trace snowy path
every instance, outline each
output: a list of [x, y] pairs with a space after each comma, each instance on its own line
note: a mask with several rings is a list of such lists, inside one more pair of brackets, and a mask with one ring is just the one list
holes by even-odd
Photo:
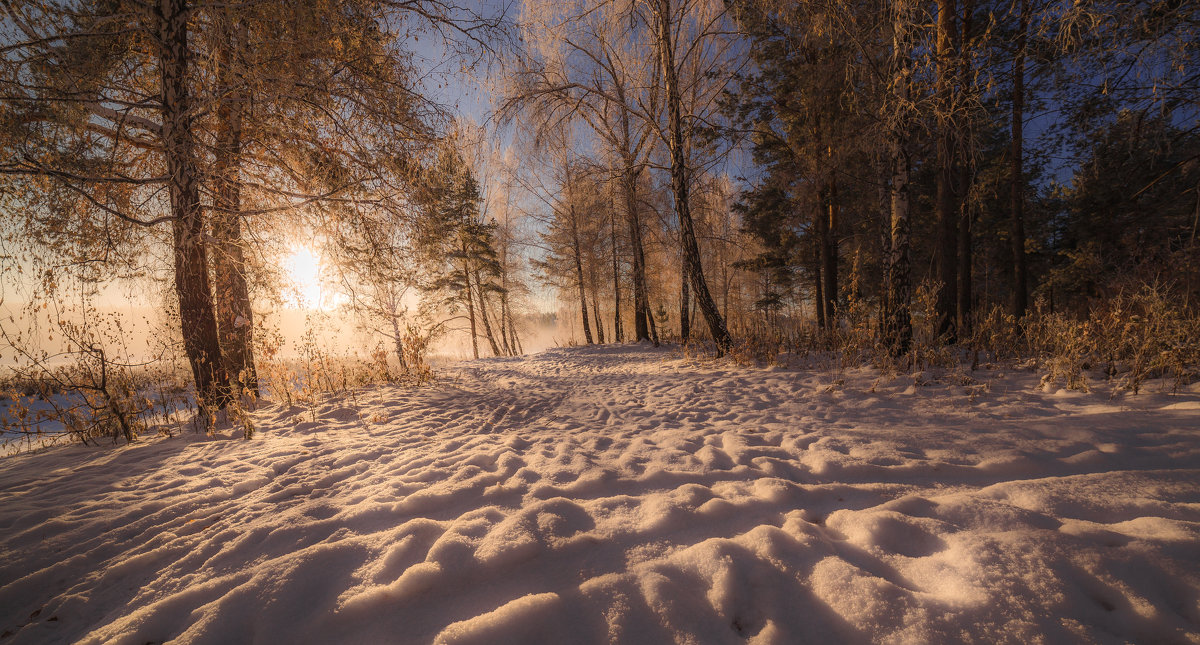
[[237, 643], [540, 643], [1066, 642], [1200, 642], [1200, 394], [1120, 396], [1037, 391], [1035, 374], [976, 373], [990, 388], [973, 396], [961, 385], [914, 386], [911, 375], [883, 381], [866, 370], [841, 374], [691, 365], [662, 350], [625, 346], [549, 351], [531, 357], [466, 362], [438, 385], [418, 391], [384, 387], [308, 409], [267, 408], [255, 414], [259, 435], [251, 442], [185, 436], [109, 450], [72, 446], [0, 461], [0, 643]]

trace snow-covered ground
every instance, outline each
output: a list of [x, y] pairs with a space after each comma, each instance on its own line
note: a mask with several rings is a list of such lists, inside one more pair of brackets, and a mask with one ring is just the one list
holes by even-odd
[[610, 346], [462, 363], [426, 389], [378, 388], [306, 409], [263, 408], [255, 414], [258, 433], [253, 441], [185, 435], [118, 448], [61, 447], [0, 461], [0, 642], [520, 643], [1133, 642], [1200, 642], [1200, 394], [1041, 392], [1035, 372], [974, 372], [975, 385], [956, 376], [915, 384], [912, 374], [883, 379], [867, 369], [840, 373], [741, 368], [725, 363], [696, 364], [645, 346]]

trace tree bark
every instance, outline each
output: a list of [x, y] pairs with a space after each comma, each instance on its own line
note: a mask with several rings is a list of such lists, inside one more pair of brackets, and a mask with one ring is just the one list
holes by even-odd
[[[827, 321], [825, 317], [825, 307], [824, 282], [822, 278], [822, 270], [820, 233], [813, 243], [813, 256], [809, 263], [813, 270], [814, 307], [818, 328], [824, 331], [827, 327]], [[814, 224], [819, 228], [822, 214], [818, 208], [814, 218]]]
[[501, 346], [506, 356], [516, 356], [507, 331], [507, 321], [509, 315], [507, 301], [507, 291], [508, 287], [507, 276], [507, 253], [502, 263], [501, 280], [499, 326], [501, 341]]
[[570, 210], [573, 256], [576, 274], [576, 279], [581, 310], [583, 328], [586, 344], [594, 344], [589, 322], [584, 276], [581, 258], [581, 245], [579, 237], [575, 210], [572, 204]]
[[834, 328], [835, 323], [838, 287], [838, 252], [836, 236], [836, 228], [838, 217], [837, 186], [836, 179], [831, 170], [828, 182], [826, 213], [818, 213], [818, 219], [823, 220], [819, 230], [821, 277], [823, 282], [822, 289], [825, 325], [829, 329]]
[[610, 207], [610, 239], [612, 254], [612, 266], [614, 301], [613, 315], [614, 329], [614, 342], [620, 343], [624, 341], [621, 316], [621, 301], [620, 278], [618, 258], [618, 245], [615, 209]]
[[245, 101], [244, 93], [236, 88], [237, 82], [232, 73], [234, 38], [231, 25], [226, 25], [227, 41], [221, 49], [220, 73], [225, 96], [217, 110], [217, 136], [214, 153], [214, 174], [213, 257], [214, 297], [221, 352], [233, 392], [238, 396], [247, 393], [255, 398], [259, 396], [259, 385], [253, 358], [253, 316], [246, 277], [246, 263], [241, 230], [240, 175], [243, 113]]
[[598, 289], [593, 286], [592, 292], [593, 312], [593, 317], [596, 331], [597, 343], [602, 344], [606, 343], [599, 304]]
[[[958, 166], [959, 174], [958, 189], [960, 216], [958, 234], [958, 249], [957, 329], [960, 338], [971, 333], [971, 326], [973, 290], [972, 220], [969, 199], [972, 175], [967, 146], [968, 136], [962, 136], [957, 144], [960, 154]], [[969, 50], [971, 23], [973, 8], [973, 0], [963, 0], [962, 9], [961, 34], [959, 40], [960, 68], [959, 87], [963, 94], [969, 93], [972, 84]]]
[[204, 234], [203, 212], [201, 208], [188, 91], [188, 11], [186, 0], [160, 0], [159, 17], [162, 133], [168, 174], [173, 236], [175, 281], [184, 346], [194, 377], [198, 403], [202, 409], [210, 411], [225, 408], [230, 398], [227, 375], [222, 362], [217, 325], [208, 274]]
[[938, 234], [936, 257], [940, 283], [937, 294], [938, 333], [947, 337], [948, 342], [954, 342], [956, 334], [955, 325], [957, 309], [958, 274], [958, 225], [961, 215], [953, 185], [957, 179], [953, 105], [954, 80], [960, 71], [955, 63], [955, 41], [957, 37], [955, 0], [937, 0], [937, 73], [936, 86], [938, 111], [937, 164], [935, 206]]
[[1011, 314], [1018, 319], [1025, 315], [1028, 305], [1027, 272], [1023, 215], [1024, 182], [1023, 173], [1023, 120], [1025, 60], [1029, 19], [1028, 0], [1017, 0], [1019, 4], [1019, 21], [1013, 67], [1013, 87], [1011, 129], [1010, 176], [1010, 225], [1012, 272]]
[[888, 314], [886, 320], [886, 339], [892, 354], [897, 357], [907, 352], [911, 345], [913, 332], [910, 311], [911, 290], [910, 271], [910, 242], [909, 183], [910, 163], [908, 143], [910, 85], [912, 72], [910, 23], [903, 0], [895, 9], [892, 60], [897, 108], [892, 135], [892, 174], [890, 184], [890, 255], [888, 259]]
[[627, 222], [631, 244], [634, 304], [635, 339], [639, 341], [644, 340], [651, 340], [650, 329], [650, 316], [645, 277], [645, 263], [637, 195], [637, 169], [627, 168], [623, 175], [622, 181], [625, 197]]
[[683, 239], [683, 251], [686, 255], [691, 281], [691, 288], [717, 347], [718, 355], [722, 355], [731, 348], [732, 341], [724, 320], [709, 291], [703, 273], [698, 245], [689, 208], [689, 190], [683, 140], [680, 90], [674, 60], [674, 44], [671, 31], [670, 0], [658, 0], [659, 48], [667, 98], [669, 137], [670, 142], [672, 186]]
[[[523, 354], [523, 349], [520, 343], [519, 337], [516, 331], [514, 323], [510, 309], [507, 316], [507, 323], [509, 331], [509, 336], [512, 341], [514, 351], [514, 355], [519, 355]], [[507, 294], [501, 297], [507, 298]]]
[[690, 305], [689, 280], [691, 271], [686, 252], [681, 257], [680, 313], [680, 341], [686, 344], [690, 338]]
[[885, 164], [882, 158], [878, 160], [879, 165], [876, 169], [880, 181], [877, 193], [879, 213], [879, 227], [881, 262], [880, 283], [882, 287], [880, 291], [880, 305], [877, 314], [877, 327], [880, 331], [880, 338], [886, 341], [888, 337], [891, 306], [890, 298], [891, 258], [891, 197], [890, 182], [893, 171], [888, 167], [894, 165], [890, 157]]
[[654, 346], [658, 347], [660, 343], [655, 319], [648, 307], [646, 314], [646, 318], [649, 326], [650, 339]]
[[494, 356], [500, 356], [501, 352], [492, 328], [487, 308], [486, 295], [478, 270], [475, 273], [475, 286], [479, 301], [479, 314], [484, 327], [485, 335], [488, 341]]
[[462, 269], [465, 286], [464, 294], [466, 298], [466, 302], [468, 313], [472, 350], [474, 359], [478, 359], [479, 355], [477, 335], [477, 328], [474, 305], [474, 296], [473, 296], [469, 269], [465, 258], [467, 253], [465, 242], [462, 242], [461, 250], [463, 254], [463, 260]]

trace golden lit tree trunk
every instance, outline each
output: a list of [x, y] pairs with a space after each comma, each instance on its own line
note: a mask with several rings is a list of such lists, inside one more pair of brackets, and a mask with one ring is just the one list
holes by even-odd
[[244, 94], [236, 88], [237, 82], [232, 73], [233, 29], [227, 29], [227, 37], [220, 52], [220, 71], [224, 97], [217, 111], [217, 138], [214, 153], [214, 208], [212, 220], [213, 242], [212, 257], [214, 284], [214, 299], [222, 357], [234, 392], [238, 395], [248, 393], [255, 397], [259, 396], [259, 386], [253, 356], [253, 318], [246, 277], [246, 264], [241, 227], [240, 167], [241, 163]]
[[689, 208], [689, 191], [683, 133], [681, 98], [674, 58], [674, 39], [672, 33], [670, 0], [659, 0], [657, 10], [659, 50], [666, 96], [671, 163], [672, 188], [681, 231], [683, 249], [686, 259], [684, 263], [690, 276], [691, 288], [717, 348], [718, 354], [722, 355], [730, 349], [732, 342], [724, 320], [709, 291], [702, 270], [699, 249]]
[[614, 301], [613, 315], [614, 329], [614, 341], [619, 343], [624, 341], [621, 316], [621, 300], [620, 277], [618, 258], [617, 231], [615, 210], [610, 202], [610, 235]]
[[198, 403], [202, 408], [210, 411], [222, 408], [229, 402], [228, 380], [222, 361], [211, 290], [208, 276], [203, 215], [199, 194], [199, 177], [197, 172], [188, 87], [188, 10], [185, 0], [161, 0], [159, 20], [162, 132], [165, 151], [173, 226], [175, 285], [178, 298], [184, 348], [194, 376]]
[[637, 195], [637, 170], [628, 167], [624, 174], [622, 183], [626, 206], [626, 216], [630, 239], [632, 260], [632, 275], [634, 299], [634, 313], [635, 339], [639, 341], [644, 340], [651, 340], [650, 326], [651, 322], [645, 278], [645, 260]]
[[576, 212], [573, 205], [569, 206], [572, 238], [572, 247], [576, 281], [581, 310], [581, 319], [586, 343], [590, 345], [594, 343], [590, 327], [584, 276], [581, 255], [582, 251], [579, 237]]

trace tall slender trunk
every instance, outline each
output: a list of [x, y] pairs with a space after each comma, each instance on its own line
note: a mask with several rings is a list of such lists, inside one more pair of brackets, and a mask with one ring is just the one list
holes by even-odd
[[[972, 175], [969, 151], [967, 147], [969, 129], [959, 140], [958, 147], [960, 154], [958, 166], [958, 190], [960, 215], [957, 246], [958, 258], [957, 323], [959, 337], [971, 334], [971, 314], [973, 295], [973, 285], [972, 220], [969, 199]], [[972, 86], [969, 47], [973, 4], [972, 0], [963, 0], [962, 7], [961, 33], [959, 38], [960, 70], [959, 86], [962, 93], [968, 96]]]
[[[514, 321], [512, 317], [511, 310], [509, 310], [507, 317], [507, 323], [509, 331], [509, 336], [513, 342], [514, 355], [519, 355], [523, 354], [523, 349], [520, 343], [520, 340], [516, 330]], [[508, 298], [505, 294], [504, 299]]]
[[484, 327], [485, 336], [489, 343], [493, 356], [500, 356], [501, 352], [491, 325], [487, 307], [486, 294], [480, 274], [477, 270], [474, 275], [475, 279], [475, 286], [479, 302], [479, 315]]
[[573, 204], [570, 209], [573, 257], [576, 273], [576, 279], [581, 310], [582, 324], [586, 343], [590, 345], [594, 343], [590, 327], [585, 288], [584, 275], [581, 258], [581, 245], [579, 237], [575, 210]]
[[1023, 122], [1025, 59], [1027, 43], [1027, 33], [1030, 18], [1028, 0], [1017, 0], [1019, 7], [1019, 21], [1016, 48], [1013, 64], [1013, 92], [1012, 101], [1010, 169], [1010, 227], [1012, 266], [1012, 281], [1011, 314], [1018, 319], [1025, 315], [1028, 305], [1027, 272], [1023, 215], [1024, 182], [1023, 173]]
[[502, 272], [502, 289], [500, 292], [500, 316], [498, 321], [502, 347], [503, 350], [507, 356], [516, 356], [508, 331], [508, 320], [509, 314], [507, 300], [507, 271]]
[[593, 284], [592, 292], [593, 314], [594, 323], [596, 328], [596, 332], [597, 342], [601, 344], [605, 343], [604, 327], [601, 317], [598, 294], [598, 290]]
[[649, 292], [647, 289], [647, 306], [646, 319], [649, 329], [650, 339], [654, 346], [658, 347], [660, 343], [655, 316], [653, 314], [652, 307], [649, 298]]
[[825, 220], [820, 228], [820, 251], [821, 273], [823, 284], [823, 297], [824, 317], [827, 328], [833, 329], [835, 320], [838, 289], [838, 252], [836, 234], [836, 228], [839, 210], [836, 179], [831, 169], [827, 190], [826, 213], [818, 213], [818, 218]]
[[614, 303], [613, 312], [614, 334], [614, 342], [620, 343], [624, 341], [621, 314], [621, 299], [620, 278], [618, 258], [618, 244], [615, 209], [610, 205], [610, 239], [612, 254], [612, 268]]
[[216, 318], [208, 274], [204, 234], [203, 212], [201, 207], [188, 92], [188, 11], [186, 0], [161, 0], [159, 17], [162, 133], [165, 151], [171, 205], [175, 280], [184, 346], [194, 377], [198, 402], [203, 409], [212, 410], [223, 408], [229, 401], [228, 379], [222, 362]]
[[689, 282], [691, 271], [686, 253], [681, 253], [681, 265], [680, 306], [680, 334], [681, 342], [686, 344], [690, 338], [690, 303], [691, 299], [689, 291]]
[[[957, 331], [960, 338], [969, 335], [972, 330], [972, 323], [973, 277], [972, 220], [971, 211], [965, 200], [961, 207], [957, 245], [958, 262], [959, 266], [957, 292]], [[965, 192], [969, 186], [971, 181], [969, 170], [963, 169], [960, 173], [960, 184]]]
[[689, 192], [683, 135], [681, 98], [674, 58], [674, 43], [671, 29], [670, 0], [659, 0], [658, 7], [659, 48], [667, 98], [668, 122], [670, 133], [671, 170], [673, 191], [683, 237], [683, 251], [688, 257], [687, 264], [689, 269], [692, 290], [717, 348], [718, 355], [722, 355], [731, 348], [732, 341], [724, 320], [713, 299], [704, 278], [700, 255], [689, 204]]
[[651, 324], [645, 276], [645, 259], [643, 247], [637, 195], [637, 170], [631, 167], [625, 170], [622, 180], [626, 205], [626, 214], [631, 246], [633, 283], [635, 336], [636, 341], [651, 340], [650, 328]]
[[881, 257], [880, 288], [880, 304], [877, 315], [877, 327], [883, 340], [888, 338], [891, 307], [890, 295], [891, 261], [891, 210], [890, 201], [891, 197], [890, 182], [892, 171], [888, 166], [892, 165], [889, 157], [887, 164], [882, 157], [876, 160], [877, 166], [877, 174], [880, 179], [877, 195], [878, 200], [880, 248]]
[[888, 260], [888, 314], [886, 319], [887, 343], [895, 357], [908, 351], [912, 341], [912, 328], [910, 312], [911, 287], [910, 278], [910, 237], [909, 184], [910, 162], [908, 146], [908, 108], [912, 70], [911, 51], [911, 28], [906, 3], [902, 0], [895, 9], [892, 60], [897, 108], [898, 112], [892, 134], [892, 169], [890, 185], [890, 256]]
[[[821, 245], [818, 240], [814, 245], [814, 249], [816, 257], [810, 261], [813, 268], [814, 310], [816, 316], [818, 327], [823, 330], [827, 328], [827, 321], [825, 316], [826, 310], [824, 306], [825, 299], [824, 290], [824, 282], [822, 278], [822, 263], [820, 260], [820, 251]], [[815, 218], [819, 221], [822, 214], [818, 211]]]
[[938, 13], [937, 24], [937, 74], [936, 85], [938, 112], [937, 126], [938, 130], [936, 145], [937, 163], [935, 206], [938, 235], [936, 255], [940, 283], [937, 295], [938, 332], [947, 336], [948, 342], [954, 342], [958, 283], [958, 226], [961, 215], [953, 184], [957, 180], [953, 109], [954, 80], [960, 71], [955, 63], [955, 41], [957, 37], [955, 0], [937, 0]]
[[474, 301], [471, 278], [471, 273], [465, 259], [467, 251], [465, 241], [460, 240], [462, 253], [464, 258], [462, 265], [462, 272], [465, 283], [464, 293], [468, 312], [472, 350], [472, 355], [474, 359], [478, 359], [479, 355], [476, 318], [475, 314]]
[[221, 83], [225, 97], [217, 109], [217, 137], [214, 153], [214, 208], [212, 221], [214, 297], [219, 339], [224, 365], [234, 393], [239, 396], [246, 392], [257, 399], [259, 387], [253, 356], [253, 316], [246, 277], [246, 263], [241, 230], [240, 171], [245, 93], [236, 87], [238, 82], [232, 72], [234, 37], [231, 24], [226, 33], [227, 41], [219, 51]]
[[910, 165], [906, 140], [898, 136], [893, 142], [894, 152], [890, 202], [891, 220], [891, 251], [889, 259], [888, 299], [890, 309], [887, 324], [890, 333], [889, 343], [895, 356], [907, 352], [912, 340], [912, 329], [910, 311], [911, 290], [910, 277], [910, 233], [909, 192], [909, 171]]
[[641, 217], [638, 217], [637, 200], [637, 170], [627, 167], [622, 179], [625, 195], [625, 219], [629, 226], [629, 241], [630, 251], [633, 257], [634, 283], [634, 335], [636, 340], [650, 340], [650, 316], [649, 301], [646, 294], [646, 255], [642, 248], [642, 226]]

